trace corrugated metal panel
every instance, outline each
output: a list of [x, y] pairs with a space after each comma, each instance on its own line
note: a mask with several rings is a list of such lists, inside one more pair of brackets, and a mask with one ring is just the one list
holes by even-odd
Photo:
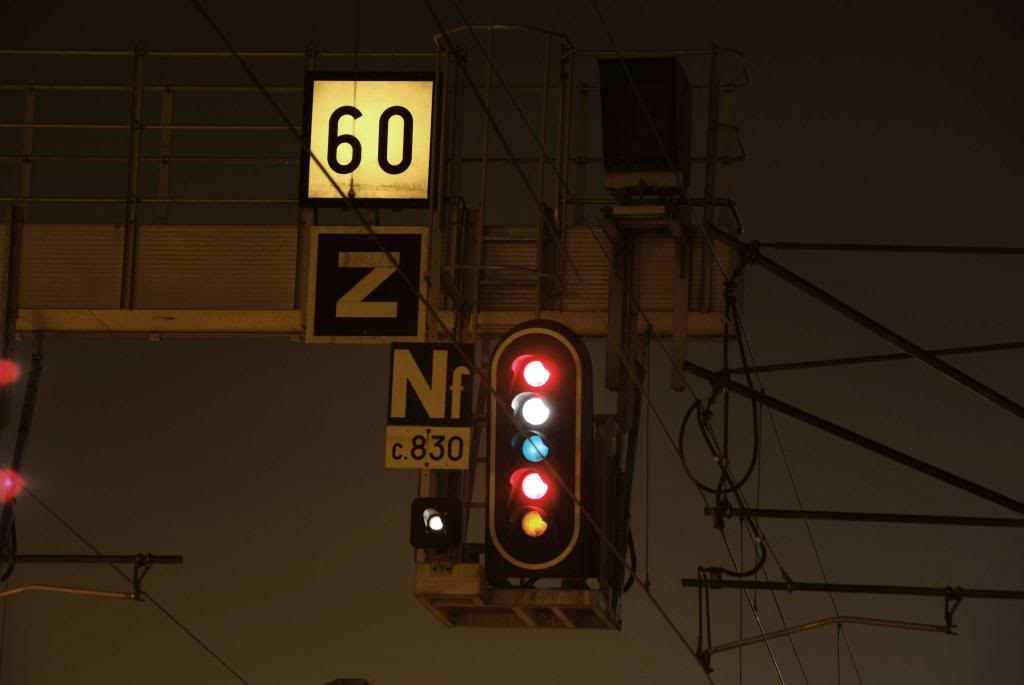
[[[720, 241], [712, 240], [715, 257], [708, 253], [705, 236], [698, 230], [692, 230], [690, 236], [691, 253], [690, 268], [691, 277], [690, 298], [690, 311], [702, 311], [701, 303], [705, 286], [702, 281], [706, 269], [710, 270], [710, 306], [708, 311], [720, 312], [724, 311], [724, 288], [725, 276], [722, 271], [724, 269], [726, 273], [731, 273], [731, 250]], [[705, 253], [709, 254], [710, 264], [705, 265], [704, 261]], [[720, 226], [724, 230], [730, 230], [728, 226]]]
[[36, 225], [28, 224], [24, 231], [19, 292], [20, 307], [75, 308], [117, 308], [120, 303], [120, 275], [123, 252], [123, 228], [118, 225]]
[[134, 306], [140, 309], [290, 309], [293, 305], [296, 261], [297, 228], [289, 226], [174, 226], [155, 225], [139, 227], [137, 247]]
[[480, 308], [499, 310], [531, 309], [536, 307], [537, 277], [535, 272], [537, 255], [536, 240], [537, 230], [536, 226], [486, 226], [482, 262], [487, 267], [480, 272]]
[[603, 311], [607, 309], [610, 268], [609, 257], [612, 253], [611, 244], [600, 225], [595, 225], [592, 232], [588, 226], [573, 226], [568, 228], [565, 239], [566, 249], [576, 267], [578, 275], [567, 262], [563, 276], [564, 288], [562, 299], [562, 308], [568, 311], [593, 311], [593, 304], [590, 297], [596, 302], [599, 310]]
[[647, 233], [639, 235], [635, 243], [635, 265], [637, 297], [644, 312], [672, 311], [675, 249], [675, 242], [670, 236]]

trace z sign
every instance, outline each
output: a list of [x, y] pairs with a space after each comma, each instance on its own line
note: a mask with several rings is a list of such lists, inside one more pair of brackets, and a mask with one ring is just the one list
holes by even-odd
[[425, 310], [416, 292], [408, 286], [414, 283], [422, 295], [426, 293], [424, 274], [426, 266], [425, 227], [378, 226], [375, 230], [386, 252], [360, 227], [314, 227], [312, 232], [307, 307], [306, 342], [368, 343], [422, 340], [424, 335]]
[[426, 206], [428, 196], [434, 87], [433, 74], [415, 73], [365, 74], [309, 72], [306, 83], [305, 132], [308, 147], [327, 170], [326, 175], [305, 150], [301, 164], [300, 203], [307, 205], [345, 205], [335, 188], [334, 182], [354, 204]]

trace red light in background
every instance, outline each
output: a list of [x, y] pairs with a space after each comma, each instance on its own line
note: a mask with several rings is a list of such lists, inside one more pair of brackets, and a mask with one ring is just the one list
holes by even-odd
[[17, 473], [10, 469], [0, 469], [0, 501], [7, 502], [17, 497], [23, 489], [24, 485], [24, 480]]
[[21, 366], [16, 362], [9, 359], [0, 359], [0, 386], [11, 384], [18, 380], [21, 374]]

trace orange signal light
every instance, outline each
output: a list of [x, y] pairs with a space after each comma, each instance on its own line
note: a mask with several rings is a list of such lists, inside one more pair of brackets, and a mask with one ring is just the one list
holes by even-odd
[[530, 537], [539, 537], [545, 533], [548, 527], [548, 523], [540, 512], [536, 510], [529, 510], [523, 517], [521, 524], [522, 529], [525, 534]]

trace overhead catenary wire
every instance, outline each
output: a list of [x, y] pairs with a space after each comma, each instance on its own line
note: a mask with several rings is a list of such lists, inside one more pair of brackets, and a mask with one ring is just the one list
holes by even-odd
[[[805, 507], [797, 485], [795, 477], [772, 409], [768, 406], [767, 413], [783, 462], [786, 473], [799, 509], [805, 512]], [[828, 583], [829, 579], [820, 550], [808, 520], [804, 518], [803, 523], [823, 582]], [[864, 683], [847, 632], [840, 630], [858, 683]], [[738, 333], [745, 342], [751, 357], [751, 364], [756, 364], [747, 329], [743, 322], [739, 320]], [[841, 616], [834, 594], [829, 591], [828, 596], [836, 617]], [[764, 392], [764, 385], [759, 373], [754, 371], [759, 388]]]
[[[742, 368], [749, 386], [754, 387], [752, 372], [762, 392], [764, 391], [764, 384], [756, 368], [755, 354], [749, 337], [749, 333], [738, 308], [734, 301], [731, 309], [735, 323], [737, 335], [737, 343], [740, 349]], [[769, 419], [781, 454], [787, 475], [800, 509], [804, 509], [803, 503], [781, 437], [774, 414], [771, 407], [767, 407]], [[804, 519], [805, 528], [823, 581], [827, 583], [828, 579], [821, 554], [808, 521]], [[848, 636], [843, 631], [843, 638], [859, 684], [863, 682]], [[840, 615], [834, 595], [830, 591], [829, 598], [836, 616]], [[778, 607], [778, 599], [773, 591], [772, 598]], [[758, 489], [758, 499], [760, 494], [760, 483]], [[769, 545], [769, 550], [774, 554]], [[750, 359], [746, 359], [749, 353]], [[792, 644], [791, 635], [789, 639]]]
[[[249, 681], [245, 678], [210, 646], [158, 601], [147, 591], [142, 591], [141, 595], [205, 651], [237, 680], [245, 685], [250, 685]], [[102, 554], [98, 547], [92, 543], [53, 508], [28, 487], [24, 487], [22, 491], [27, 494], [62, 526], [96, 555]], [[114, 563], [107, 564], [120, 576], [134, 588], [136, 583]]]

